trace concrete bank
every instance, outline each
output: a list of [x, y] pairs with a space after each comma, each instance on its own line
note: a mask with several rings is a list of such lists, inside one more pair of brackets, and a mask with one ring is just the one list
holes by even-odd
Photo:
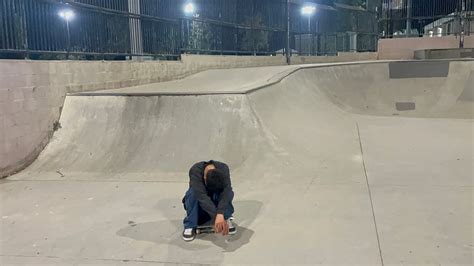
[[[147, 61], [143, 62], [125, 61], [118, 62], [84, 61], [36, 61], [14, 60], [0, 60], [0, 178], [9, 175], [22, 169], [32, 162], [48, 142], [54, 130], [59, 127], [58, 121], [64, 102], [65, 95], [69, 93], [124, 88], [134, 86], [180, 79], [186, 76], [209, 69], [218, 69], [286, 65], [285, 57], [281, 56], [223, 56], [183, 55], [181, 61]], [[373, 60], [377, 58], [377, 53], [343, 53], [338, 56], [328, 57], [293, 57], [294, 64], [310, 63]]]

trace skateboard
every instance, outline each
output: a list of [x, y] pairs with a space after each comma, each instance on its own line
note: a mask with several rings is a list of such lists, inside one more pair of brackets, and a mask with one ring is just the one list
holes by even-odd
[[[201, 225], [196, 228], [196, 233], [197, 235], [204, 234], [211, 234], [215, 233], [214, 226], [215, 225], [211, 223], [207, 223], [202, 225]], [[232, 232], [235, 232], [236, 228], [235, 229], [235, 225], [231, 220], [233, 227], [234, 225], [234, 231]], [[232, 234], [231, 232], [230, 234]]]
[[201, 225], [203, 226], [198, 226], [196, 229], [196, 233], [197, 235], [202, 234], [210, 234], [215, 233], [215, 231], [213, 225]]

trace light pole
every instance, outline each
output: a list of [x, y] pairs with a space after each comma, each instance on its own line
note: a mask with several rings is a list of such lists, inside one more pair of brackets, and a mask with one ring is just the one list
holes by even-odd
[[74, 11], [70, 9], [66, 9], [61, 11], [57, 14], [66, 21], [67, 31], [67, 58], [69, 58], [70, 47], [71, 43], [69, 22], [73, 19], [74, 19], [75, 15]]
[[308, 18], [308, 32], [312, 31], [311, 30], [311, 18], [314, 13], [315, 13], [317, 7], [308, 5], [307, 6], [303, 6], [301, 10], [302, 15], [309, 17]]
[[313, 36], [311, 32], [311, 18], [316, 11], [316, 7], [313, 5], [307, 5], [302, 7], [301, 12], [303, 16], [307, 16], [308, 18], [308, 35], [310, 36], [311, 42], [311, 47], [309, 53], [310, 54], [313, 47]]
[[290, 65], [291, 65], [291, 56], [290, 37], [290, 0], [287, 0], [286, 5], [286, 14], [287, 18], [286, 19], [286, 47], [285, 51], [287, 64]]
[[184, 38], [184, 29], [183, 32], [183, 36], [182, 40], [183, 42], [182, 46], [184, 47], [184, 41], [186, 41], [186, 48], [187, 48], [189, 44], [190, 27], [189, 23], [190, 25], [189, 17], [194, 17], [196, 12], [196, 6], [193, 2], [189, 1], [183, 6], [183, 10], [186, 18], [185, 17], [186, 23], [186, 38]]

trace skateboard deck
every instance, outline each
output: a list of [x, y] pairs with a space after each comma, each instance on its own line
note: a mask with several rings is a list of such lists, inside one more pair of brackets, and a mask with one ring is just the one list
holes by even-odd
[[[214, 224], [212, 223], [205, 223], [207, 224], [199, 225], [196, 229], [196, 233], [197, 235], [202, 234], [210, 234], [215, 233], [214, 226]], [[235, 228], [235, 225], [232, 221], [232, 223], [234, 226]]]
[[215, 233], [214, 227], [212, 225], [209, 225], [205, 226], [198, 226], [196, 229], [196, 234], [210, 234]]

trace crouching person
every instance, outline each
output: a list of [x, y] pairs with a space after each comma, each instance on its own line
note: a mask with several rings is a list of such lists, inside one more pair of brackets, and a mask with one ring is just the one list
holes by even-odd
[[207, 162], [200, 162], [193, 165], [189, 172], [190, 181], [188, 190], [183, 198], [183, 202], [186, 212], [186, 216], [183, 221], [184, 229], [182, 237], [186, 241], [191, 241], [195, 239], [196, 229], [198, 226], [212, 222], [216, 233], [221, 233], [222, 235], [235, 234], [236, 230], [231, 221], [234, 210], [232, 203], [234, 195], [231, 184], [229, 168], [225, 163], [211, 160]]

